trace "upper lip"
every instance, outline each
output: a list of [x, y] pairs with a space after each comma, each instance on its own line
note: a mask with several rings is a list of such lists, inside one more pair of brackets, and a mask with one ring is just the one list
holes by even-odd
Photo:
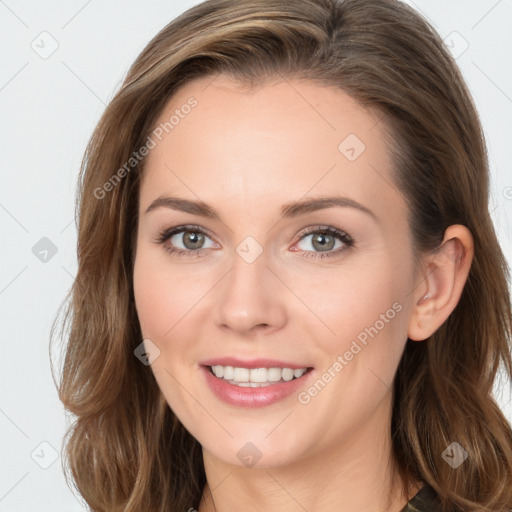
[[224, 357], [220, 358], [215, 358], [202, 361], [199, 363], [204, 366], [216, 366], [214, 365], [228, 366], [246, 368], [270, 368], [274, 367], [296, 369], [309, 368], [312, 366], [305, 364], [300, 364], [279, 360], [263, 358], [244, 360], [233, 357]]

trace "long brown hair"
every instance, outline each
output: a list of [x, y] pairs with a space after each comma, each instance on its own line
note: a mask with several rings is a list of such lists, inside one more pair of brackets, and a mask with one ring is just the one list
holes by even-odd
[[[512, 508], [512, 429], [492, 397], [493, 382], [501, 366], [512, 379], [511, 340], [512, 317], [506, 261], [498, 242], [488, 210], [489, 178], [487, 150], [478, 114], [463, 78], [439, 36], [421, 16], [405, 4], [394, 0], [208, 0], [177, 17], [155, 36], [137, 58], [99, 122], [86, 149], [81, 168], [77, 204], [78, 244], [78, 271], [66, 304], [63, 326], [67, 339], [58, 389], [61, 402], [75, 417], [65, 436], [65, 454], [75, 486], [94, 512], [182, 511], [198, 507], [206, 480], [200, 443], [189, 434], [165, 402], [150, 369], [133, 355], [142, 338], [134, 303], [132, 278], [137, 224], [139, 180], [145, 161], [138, 152], [146, 143], [157, 117], [176, 89], [195, 78], [226, 73], [251, 86], [276, 77], [306, 79], [322, 85], [339, 88], [382, 116], [394, 162], [395, 182], [407, 200], [416, 254], [437, 249], [448, 226], [459, 223], [468, 227], [474, 238], [474, 259], [461, 299], [447, 321], [424, 344], [408, 341], [396, 375], [392, 424], [394, 457], [405, 488], [413, 478], [430, 484], [441, 497], [445, 512], [458, 510], [500, 512]], [[468, 459], [455, 471], [441, 456], [451, 442], [458, 442], [468, 453]]]

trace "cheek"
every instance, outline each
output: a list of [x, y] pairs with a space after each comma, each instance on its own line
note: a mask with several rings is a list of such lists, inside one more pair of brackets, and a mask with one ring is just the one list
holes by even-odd
[[134, 265], [134, 274], [133, 278], [135, 303], [138, 317], [142, 333], [144, 339], [148, 338], [155, 342], [162, 349], [161, 341], [165, 332], [169, 330], [172, 326], [172, 318], [169, 317], [169, 310], [172, 310], [173, 305], [169, 303], [173, 296], [166, 291], [169, 284], [162, 273], [161, 266], [155, 264], [150, 252], [140, 248], [137, 252]]
[[156, 339], [161, 337], [163, 333], [171, 327], [169, 324], [168, 310], [172, 305], [168, 303], [172, 296], [166, 292], [166, 283], [162, 281], [161, 277], [157, 269], [146, 262], [143, 254], [139, 254], [136, 259], [134, 269], [134, 292], [136, 308], [143, 335], [145, 338]]
[[[134, 272], [133, 276], [135, 303], [143, 338], [149, 339], [159, 347], [160, 354], [151, 365], [151, 369], [159, 386], [167, 401], [180, 418], [192, 413], [186, 411], [187, 397], [176, 382], [184, 382], [190, 378], [188, 364], [185, 358], [188, 339], [184, 334], [183, 329], [189, 327], [187, 313], [193, 304], [197, 302], [198, 284], [191, 284], [191, 276], [185, 277], [186, 273], [173, 271], [166, 258], [164, 249], [161, 254], [153, 248], [147, 249], [139, 245], [134, 264]], [[194, 409], [193, 414], [199, 414]]]
[[317, 317], [328, 327], [327, 335], [316, 338], [333, 361], [339, 356], [348, 351], [347, 358], [359, 360], [369, 365], [396, 364], [406, 339], [406, 301], [412, 280], [408, 262], [405, 257], [391, 251], [383, 252], [368, 258], [355, 259], [353, 264], [338, 272], [330, 272], [328, 277], [315, 282], [315, 286], [299, 292], [308, 297], [308, 304]]
[[185, 319], [188, 311], [206, 292], [208, 288], [208, 282], [192, 272], [192, 265], [189, 272], [185, 269], [179, 269], [169, 264], [165, 250], [146, 249], [142, 247], [137, 253], [134, 265], [134, 293], [137, 312], [143, 335], [149, 338], [163, 341], [166, 337], [171, 336], [171, 332], [180, 319]]

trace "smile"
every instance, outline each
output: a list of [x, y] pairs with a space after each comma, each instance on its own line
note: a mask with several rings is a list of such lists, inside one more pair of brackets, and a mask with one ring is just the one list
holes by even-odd
[[210, 367], [211, 373], [218, 378], [226, 381], [233, 385], [244, 387], [251, 387], [253, 388], [274, 385], [279, 382], [287, 382], [301, 377], [309, 369], [305, 368], [297, 369], [272, 367], [270, 368], [249, 368], [215, 365]]

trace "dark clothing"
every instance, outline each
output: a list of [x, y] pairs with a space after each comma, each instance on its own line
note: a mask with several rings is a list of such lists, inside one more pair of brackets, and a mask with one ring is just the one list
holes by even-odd
[[442, 512], [439, 500], [434, 490], [429, 486], [425, 485], [408, 503], [400, 512]]

